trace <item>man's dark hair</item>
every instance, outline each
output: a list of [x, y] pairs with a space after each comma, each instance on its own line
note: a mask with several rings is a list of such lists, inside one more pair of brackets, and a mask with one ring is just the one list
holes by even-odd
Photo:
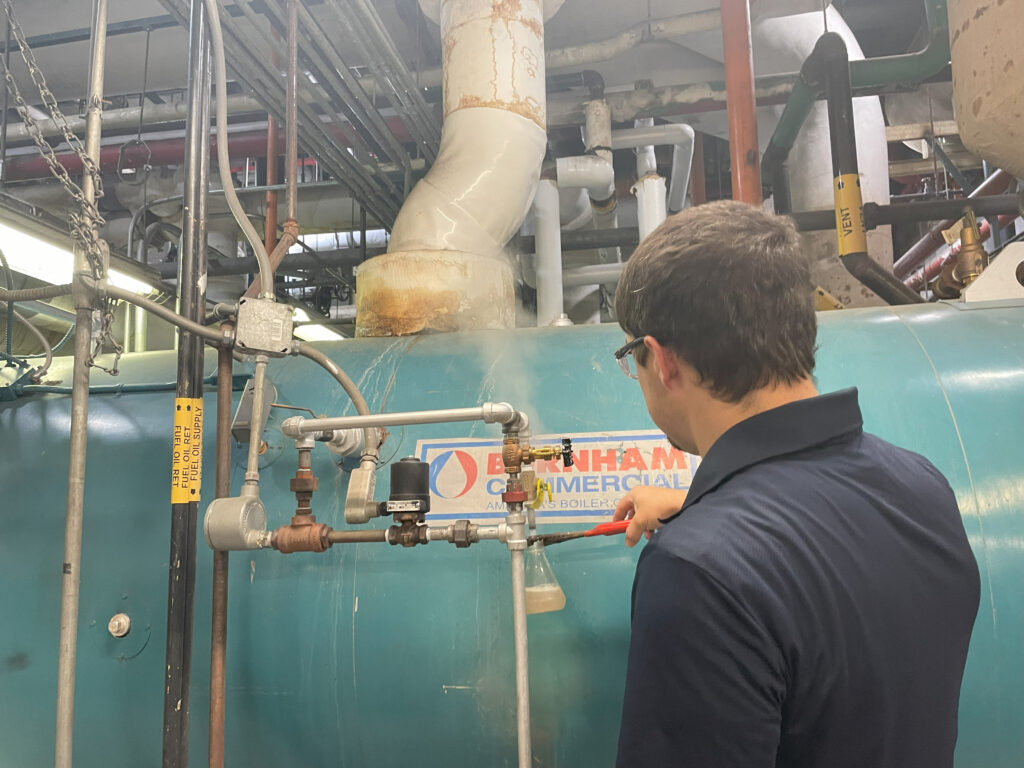
[[[640, 244], [624, 268], [616, 291], [615, 308], [620, 326], [633, 337], [650, 335], [692, 367], [717, 399], [736, 402], [760, 387], [792, 383], [810, 375], [814, 367], [816, 328], [813, 291], [807, 258], [802, 250], [799, 236], [791, 220], [739, 202], [721, 201], [690, 208], [667, 219]], [[635, 350], [638, 364], [645, 364], [645, 347]]]

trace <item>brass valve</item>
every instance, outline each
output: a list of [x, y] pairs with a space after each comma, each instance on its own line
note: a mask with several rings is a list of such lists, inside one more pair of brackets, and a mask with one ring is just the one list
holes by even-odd
[[530, 464], [538, 460], [548, 460], [561, 458], [564, 466], [569, 467], [573, 465], [572, 447], [571, 438], [564, 438], [561, 445], [554, 445], [535, 447], [521, 445], [514, 439], [506, 439], [503, 445], [502, 456], [505, 472], [509, 474], [516, 474], [520, 473], [524, 464]]
[[971, 284], [981, 273], [988, 263], [988, 255], [983, 245], [978, 224], [973, 210], [967, 208], [964, 218], [964, 226], [961, 233], [961, 247], [956, 260], [955, 279], [965, 287]]

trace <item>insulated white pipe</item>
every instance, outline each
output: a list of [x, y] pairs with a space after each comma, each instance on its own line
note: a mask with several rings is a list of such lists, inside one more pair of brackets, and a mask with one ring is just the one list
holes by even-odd
[[514, 296], [511, 270], [501, 251], [521, 223], [531, 204], [546, 146], [546, 105], [543, 12], [541, 0], [494, 3], [489, 0], [442, 0], [440, 10], [444, 80], [442, 137], [437, 160], [406, 200], [394, 224], [388, 254], [368, 261], [359, 271], [357, 334], [387, 335], [418, 332], [425, 329], [450, 330], [477, 327], [511, 327], [514, 323]]
[[559, 188], [557, 182], [551, 179], [542, 178], [538, 184], [533, 203], [537, 305], [537, 327], [546, 327], [563, 315], [562, 256], [560, 234]]
[[[613, 131], [611, 135], [611, 145], [613, 149], [618, 149], [669, 145], [673, 145], [673, 163], [668, 195], [667, 209], [671, 212], [677, 212], [684, 207], [692, 162], [694, 139], [694, 131], [690, 126], [682, 123], [671, 123], [662, 125], [639, 126], [632, 129], [624, 129]], [[638, 175], [642, 175], [638, 165]]]
[[665, 179], [657, 174], [647, 174], [638, 180], [632, 189], [637, 198], [637, 207], [639, 238], [641, 242], [667, 218], [666, 200], [667, 200]]
[[572, 189], [577, 188], [586, 190], [591, 199], [600, 201], [610, 199], [614, 194], [614, 171], [611, 161], [593, 154], [558, 158], [556, 162], [556, 170], [557, 186], [564, 189]]

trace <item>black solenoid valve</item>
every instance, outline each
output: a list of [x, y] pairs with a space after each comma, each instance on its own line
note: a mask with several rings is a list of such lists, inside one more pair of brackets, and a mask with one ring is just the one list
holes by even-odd
[[390, 466], [391, 488], [389, 499], [381, 504], [381, 515], [415, 515], [420, 521], [430, 509], [429, 464], [414, 457], [406, 457]]

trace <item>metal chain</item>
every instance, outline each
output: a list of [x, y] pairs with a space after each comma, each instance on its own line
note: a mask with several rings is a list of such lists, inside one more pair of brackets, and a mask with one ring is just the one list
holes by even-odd
[[[106, 223], [95, 202], [88, 201], [82, 188], [72, 179], [67, 170], [59, 161], [54, 150], [37, 124], [5, 58], [1, 58], [6, 86], [29, 133], [50, 171], [79, 206], [79, 211], [69, 213], [69, 228], [73, 244], [84, 254], [94, 280], [104, 279], [109, 256], [106, 243], [99, 236], [98, 232]], [[35, 58], [15, 15], [12, 0], [0, 0], [12, 34], [31, 79], [51, 119], [63, 138], [82, 163], [84, 175], [88, 175], [92, 181], [96, 200], [102, 198], [104, 193], [101, 173], [96, 163], [88, 154], [82, 142], [71, 129]], [[116, 302], [105, 297], [99, 301], [99, 328], [87, 362], [88, 366], [97, 367], [112, 375], [118, 375], [117, 365], [124, 348], [116, 342], [112, 329]], [[96, 364], [95, 359], [102, 352], [105, 342], [113, 348], [115, 356], [113, 365], [109, 368]]]

